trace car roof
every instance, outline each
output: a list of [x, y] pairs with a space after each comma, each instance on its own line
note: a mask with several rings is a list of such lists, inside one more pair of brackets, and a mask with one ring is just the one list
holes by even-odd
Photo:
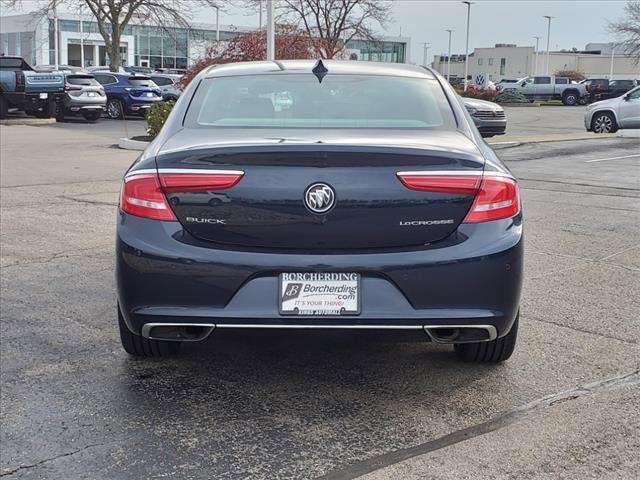
[[[299, 73], [311, 72], [318, 62], [317, 60], [281, 60], [277, 61], [263, 61], [245, 62], [214, 65], [206, 69], [203, 74], [204, 78], [226, 76], [271, 74], [280, 72]], [[349, 74], [398, 76], [435, 79], [435, 77], [431, 71], [425, 67], [414, 65], [392, 63], [349, 61], [321, 60], [330, 74]]]

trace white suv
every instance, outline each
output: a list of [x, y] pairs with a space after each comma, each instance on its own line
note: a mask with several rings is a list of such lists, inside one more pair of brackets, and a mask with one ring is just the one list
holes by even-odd
[[587, 108], [584, 119], [586, 130], [598, 133], [612, 133], [620, 129], [629, 129], [640, 128], [640, 85], [631, 90], [621, 97], [600, 101], [590, 104]]

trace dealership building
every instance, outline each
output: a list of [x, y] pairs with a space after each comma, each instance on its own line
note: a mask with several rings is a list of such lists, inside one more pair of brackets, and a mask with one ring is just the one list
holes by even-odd
[[[188, 28], [176, 28], [168, 29], [146, 24], [137, 24], [133, 21], [124, 30], [120, 47], [124, 66], [142, 66], [156, 68], [186, 68], [204, 55], [208, 47], [215, 45], [217, 39], [224, 43], [240, 33], [256, 30], [251, 28], [226, 25], [195, 24]], [[54, 20], [33, 15], [0, 16], [0, 54], [21, 56], [34, 65], [55, 65], [55, 35]], [[93, 17], [84, 16], [81, 21], [78, 15], [60, 15], [58, 21], [58, 64], [80, 66], [84, 57], [84, 66], [107, 65], [108, 61], [104, 42]], [[377, 41], [354, 39], [347, 42], [346, 54], [361, 60], [405, 63], [409, 57], [410, 40], [405, 37], [385, 37]]]
[[[469, 74], [473, 82], [479, 77], [495, 82], [504, 78], [517, 79], [532, 75], [546, 75], [546, 51], [536, 51], [535, 46], [519, 46], [512, 44], [497, 44], [492, 48], [475, 48], [469, 56]], [[589, 78], [608, 78], [613, 70], [613, 78], [626, 79], [640, 78], [640, 65], [634, 62], [633, 58], [620, 52], [616, 53], [615, 44], [597, 43], [589, 43], [583, 51], [550, 51], [549, 56], [549, 74], [569, 70], [577, 71]], [[465, 61], [465, 54], [451, 55], [451, 76], [464, 77]], [[433, 67], [444, 75], [447, 71], [447, 54], [434, 55]]]

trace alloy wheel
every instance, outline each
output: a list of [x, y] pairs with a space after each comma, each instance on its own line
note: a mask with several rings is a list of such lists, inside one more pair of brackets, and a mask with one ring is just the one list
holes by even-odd
[[608, 115], [602, 115], [597, 117], [594, 123], [594, 131], [597, 133], [610, 133], [613, 128], [613, 123], [611, 119]]
[[113, 101], [110, 101], [107, 107], [107, 112], [109, 117], [113, 119], [120, 119], [122, 116], [122, 112], [120, 102], [116, 100], [111, 100]]

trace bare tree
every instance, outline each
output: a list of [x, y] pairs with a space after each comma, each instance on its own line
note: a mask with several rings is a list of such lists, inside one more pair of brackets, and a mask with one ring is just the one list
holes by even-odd
[[279, 0], [274, 3], [278, 15], [278, 19], [286, 23], [296, 25], [304, 31], [314, 42], [318, 54], [324, 58], [332, 58], [344, 50], [346, 43], [355, 38], [361, 38], [369, 40], [376, 40], [375, 27], [384, 28], [391, 19], [391, 3], [386, 0]]
[[[133, 19], [139, 24], [152, 24], [168, 30], [177, 27], [188, 27], [190, 22], [190, 13], [202, 7], [219, 7], [223, 2], [219, 0], [37, 0], [37, 12], [46, 15], [60, 7], [77, 7], [81, 5], [88, 7], [95, 18], [98, 30], [105, 43], [105, 49], [109, 59], [109, 66], [111, 71], [117, 71], [121, 64], [120, 42], [125, 29]], [[2, 0], [3, 5], [14, 8], [19, 7], [23, 0]]]
[[633, 57], [636, 63], [640, 62], [640, 1], [629, 0], [625, 6], [623, 18], [616, 22], [609, 22], [609, 31], [617, 37], [617, 44], [623, 49], [624, 53]]

